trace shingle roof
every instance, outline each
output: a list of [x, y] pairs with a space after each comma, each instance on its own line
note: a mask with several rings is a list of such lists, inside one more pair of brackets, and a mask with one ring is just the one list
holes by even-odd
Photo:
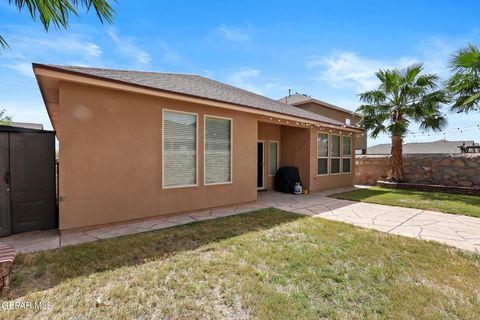
[[[431, 153], [438, 154], [459, 153], [461, 152], [458, 147], [464, 144], [467, 145], [473, 145], [474, 141], [455, 141], [437, 140], [439, 141], [428, 142], [410, 143], [406, 143], [403, 147], [403, 154], [426, 154]], [[381, 144], [373, 146], [367, 148], [367, 154], [390, 154], [391, 150], [391, 144]]]
[[286, 96], [277, 100], [288, 104], [294, 104], [306, 102], [311, 100], [313, 99], [309, 96], [304, 94], [297, 93]]
[[277, 113], [341, 126], [342, 123], [324, 116], [313, 113], [264, 96], [257, 94], [226, 84], [197, 75], [168, 73], [120, 70], [97, 68], [56, 65], [47, 65], [33, 64], [36, 66], [57, 69], [73, 73], [116, 81], [166, 91], [215, 100]]
[[324, 101], [322, 101], [305, 94], [296, 93], [277, 100], [279, 101], [287, 104], [294, 105], [300, 105], [305, 103], [312, 102], [337, 110], [350, 114], [354, 114], [354, 112], [350, 110], [336, 106]]

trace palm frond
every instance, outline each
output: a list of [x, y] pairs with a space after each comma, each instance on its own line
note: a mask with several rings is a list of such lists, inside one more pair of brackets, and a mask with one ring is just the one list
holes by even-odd
[[9, 4], [15, 5], [19, 11], [27, 10], [34, 21], [38, 17], [47, 32], [52, 24], [57, 28], [67, 28], [70, 14], [77, 15], [79, 8], [85, 8], [88, 12], [92, 6], [94, 8], [99, 19], [102, 23], [105, 21], [109, 23], [113, 23], [113, 17], [114, 11], [108, 0], [52, 0], [48, 1], [30, 0], [9, 0]]
[[439, 116], [441, 114], [440, 111], [443, 105], [448, 103], [452, 100], [446, 90], [436, 90], [438, 91], [431, 92], [422, 96], [420, 100], [410, 105], [405, 109], [405, 113], [412, 119], [417, 122], [421, 122], [425, 119], [423, 118]]
[[459, 94], [455, 96], [455, 103], [451, 106], [450, 111], [459, 113], [461, 112], [468, 113], [472, 111], [480, 111], [480, 92], [475, 92], [477, 93], [467, 94]]
[[361, 105], [356, 111], [361, 115], [360, 126], [364, 128], [369, 131], [372, 138], [376, 138], [380, 134], [386, 132], [386, 128], [384, 124], [390, 117], [391, 113], [389, 104], [379, 105], [381, 104], [375, 104], [371, 105]]
[[476, 92], [466, 98], [463, 103], [464, 105], [468, 105], [477, 104], [478, 101], [480, 101], [480, 92]]
[[405, 71], [405, 80], [410, 83], [414, 82], [420, 72], [423, 71], [423, 64], [419, 63], [415, 64], [413, 64], [407, 67]]
[[456, 54], [452, 56], [449, 65], [450, 69], [455, 73], [473, 72], [480, 73], [480, 50], [478, 46], [470, 44], [465, 47], [458, 50]]
[[438, 76], [433, 74], [427, 74], [423, 75], [420, 75], [415, 81], [415, 85], [421, 87], [427, 88], [433, 90], [437, 88], [439, 80], [440, 80]]
[[0, 47], [1, 49], [5, 49], [9, 48], [9, 46], [5, 39], [1, 36], [0, 37]]
[[379, 87], [379, 90], [384, 90], [386, 94], [387, 93], [393, 93], [397, 91], [400, 84], [401, 74], [400, 76], [400, 72], [397, 68], [392, 70], [382, 70], [384, 79]]
[[440, 114], [439, 113], [437, 114], [431, 115], [424, 117], [420, 123], [420, 130], [427, 130], [440, 131], [446, 128], [447, 124], [447, 119]]
[[87, 9], [87, 11], [90, 10], [90, 7], [93, 6], [97, 15], [98, 19], [103, 23], [105, 21], [109, 23], [112, 23], [114, 18], [114, 11], [110, 4], [105, 0], [82, 0], [82, 1]]
[[[447, 87], [454, 99], [454, 103], [450, 109], [451, 111], [462, 112], [466, 113], [480, 109], [480, 54], [479, 56], [479, 62], [478, 70], [474, 63], [470, 68], [457, 68], [455, 73], [451, 76], [447, 82]], [[479, 50], [477, 49], [472, 49], [473, 50]]]
[[387, 127], [388, 131], [391, 135], [397, 135], [404, 136], [407, 132], [408, 134], [408, 127], [410, 123], [407, 118], [402, 120], [399, 120], [391, 122]]
[[375, 126], [370, 132], [369, 136], [374, 139], [378, 137], [380, 134], [387, 133], [387, 129], [382, 123], [381, 125]]
[[379, 90], [372, 90], [359, 94], [359, 100], [363, 102], [369, 104], [381, 104], [385, 103], [387, 98], [384, 92], [383, 92]]

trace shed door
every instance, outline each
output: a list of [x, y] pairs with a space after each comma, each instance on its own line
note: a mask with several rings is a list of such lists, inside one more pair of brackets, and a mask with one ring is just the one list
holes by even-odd
[[9, 132], [0, 132], [0, 236], [4, 236], [10, 234], [10, 200], [8, 180], [9, 168]]
[[48, 134], [22, 133], [10, 132], [10, 143], [11, 196], [11, 201], [12, 233], [16, 233], [38, 229], [43, 229], [54, 228], [56, 224], [55, 179], [55, 166], [54, 135]]

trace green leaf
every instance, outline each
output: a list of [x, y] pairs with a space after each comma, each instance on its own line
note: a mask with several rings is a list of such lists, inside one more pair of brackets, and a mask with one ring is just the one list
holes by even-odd
[[[5, 39], [1, 36], [0, 37], [0, 47], [1, 49], [5, 49], [9, 48], [9, 46]], [[1, 54], [1, 50], [0, 52]]]
[[478, 93], [473, 94], [466, 99], [463, 103], [464, 105], [468, 105], [474, 103], [475, 103], [480, 100], [480, 92], [476, 92]]
[[480, 52], [477, 46], [470, 45], [465, 48], [460, 49], [452, 58], [450, 66], [453, 72], [452, 76], [447, 80], [447, 87], [454, 101], [454, 103], [449, 110], [453, 111], [469, 113], [468, 112], [476, 110], [480, 110]]
[[16, 6], [19, 11], [27, 10], [33, 20], [39, 19], [47, 32], [52, 24], [57, 28], [68, 28], [69, 18], [70, 14], [78, 15], [79, 9], [83, 8], [88, 12], [93, 7], [99, 20], [103, 23], [105, 22], [112, 23], [113, 19], [114, 11], [109, 2], [117, 2], [114, 0], [111, 1], [107, 0], [41, 0], [9, 0], [9, 4]]

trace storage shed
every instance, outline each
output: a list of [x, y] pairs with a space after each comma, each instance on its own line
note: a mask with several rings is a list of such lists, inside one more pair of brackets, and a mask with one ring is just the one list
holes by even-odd
[[55, 148], [55, 131], [50, 131], [0, 125], [0, 236], [41, 229], [50, 229], [58, 226], [58, 220], [56, 200]]

